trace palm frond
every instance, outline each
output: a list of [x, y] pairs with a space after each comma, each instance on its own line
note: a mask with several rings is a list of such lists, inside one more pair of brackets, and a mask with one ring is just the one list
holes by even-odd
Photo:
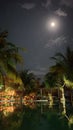
[[13, 55], [13, 59], [14, 59], [16, 63], [23, 63], [23, 59], [21, 55], [17, 53], [14, 53]]
[[0, 33], [0, 37], [6, 38], [8, 35], [8, 31], [4, 30], [6, 31], [4, 31]]

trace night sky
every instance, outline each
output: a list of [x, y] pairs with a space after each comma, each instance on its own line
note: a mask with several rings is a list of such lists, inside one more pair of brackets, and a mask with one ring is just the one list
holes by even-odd
[[[8, 30], [9, 34], [8, 39], [13, 43], [21, 47], [23, 47], [27, 49], [28, 50], [24, 53], [22, 53], [22, 54], [24, 58], [24, 69], [29, 69], [31, 73], [32, 72], [37, 75], [44, 75], [49, 70], [49, 66], [53, 64], [53, 62], [49, 59], [57, 52], [62, 52], [64, 53], [66, 48], [68, 45], [72, 47], [73, 41], [73, 0], [0, 0], [0, 26], [1, 30]], [[50, 22], [53, 22], [51, 21], [56, 21], [56, 25], [53, 29], [50, 25]]]

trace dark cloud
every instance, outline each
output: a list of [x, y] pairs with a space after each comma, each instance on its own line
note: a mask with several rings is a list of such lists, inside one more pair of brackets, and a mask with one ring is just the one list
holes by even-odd
[[36, 69], [29, 71], [29, 73], [34, 73], [36, 75], [45, 75], [45, 71], [39, 70], [34, 70]]
[[67, 6], [72, 7], [73, 7], [73, 0], [61, 0], [61, 2], [60, 3]]
[[66, 17], [67, 15], [67, 13], [61, 9], [60, 8], [53, 13], [58, 14], [56, 15], [61, 16]]
[[46, 8], [51, 4], [51, 0], [24, 0], [19, 2], [22, 3], [22, 7], [26, 9], [30, 9], [34, 7], [35, 6], [41, 6]]
[[[58, 37], [53, 39], [49, 39], [48, 43], [45, 44], [45, 48], [52, 47], [57, 45], [60, 46], [61, 46], [63, 42], [64, 45], [67, 41], [66, 37], [64, 36], [60, 36]], [[51, 43], [51, 46], [50, 45], [49, 43]]]
[[51, 0], [46, 0], [46, 2], [42, 1], [44, 2], [41, 3], [42, 7], [48, 8], [51, 4]]
[[23, 3], [25, 4], [21, 4], [21, 7], [27, 10], [29, 10], [35, 8], [36, 4], [34, 3]]
[[58, 7], [60, 3], [60, 0], [51, 0], [52, 5], [56, 7]]
[[[62, 46], [66, 48], [68, 46], [69, 46], [73, 47], [73, 43], [72, 45], [73, 41], [73, 38], [70, 37], [66, 35], [64, 36], [59, 36], [53, 39], [53, 38], [48, 40], [48, 42], [46, 43], [44, 47], [47, 48], [55, 47], [55, 46], [59, 47], [63, 47]], [[50, 42], [51, 44], [52, 45], [49, 44]]]

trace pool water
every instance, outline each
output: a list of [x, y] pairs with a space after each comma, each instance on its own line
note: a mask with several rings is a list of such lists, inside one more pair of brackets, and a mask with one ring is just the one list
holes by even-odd
[[34, 103], [34, 106], [33, 104], [26, 106], [22, 104], [23, 105], [19, 104], [16, 104], [12, 105], [12, 104], [8, 106], [7, 104], [4, 106], [0, 106], [1, 107], [2, 107], [0, 111], [0, 130], [73, 130], [73, 108], [71, 104], [66, 104], [66, 107], [63, 108], [63, 105], [58, 103], [57, 103], [52, 106], [51, 107], [49, 103], [45, 103], [39, 102], [41, 103]]

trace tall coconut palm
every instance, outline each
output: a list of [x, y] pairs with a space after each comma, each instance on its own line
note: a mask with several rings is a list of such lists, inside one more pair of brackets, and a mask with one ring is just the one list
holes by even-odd
[[[64, 86], [71, 87], [73, 87], [73, 82], [72, 84], [73, 80], [73, 50], [69, 49], [71, 48], [69, 46], [66, 51], [66, 54], [64, 55], [60, 53], [58, 53], [54, 56], [56, 57], [51, 57], [56, 61], [55, 65], [50, 68], [50, 72], [53, 73], [55, 73], [56, 71], [59, 81], [61, 81], [60, 84], [61, 82], [61, 86], [60, 89], [61, 87], [62, 96], [61, 101], [64, 100], [63, 104], [64, 104], [65, 107], [65, 102], [64, 89], [63, 90]], [[59, 84], [58, 85], [59, 87]]]
[[[11, 72], [17, 74], [16, 67], [17, 63], [21, 63], [22, 62], [22, 58], [20, 54], [19, 53], [19, 48], [13, 44], [9, 42], [8, 41], [7, 39], [8, 33], [9, 32], [5, 31], [1, 33], [0, 34], [0, 73], [1, 73], [4, 80], [5, 75], [6, 75]], [[4, 81], [3, 84], [5, 84]]]
[[[65, 79], [72, 82], [73, 80], [73, 50], [69, 49], [71, 48], [69, 46], [66, 51], [66, 54], [64, 55], [60, 53], [58, 53], [55, 55], [56, 56], [52, 58], [56, 61], [56, 64], [49, 69], [52, 71], [53, 73], [53, 71], [58, 73], [60, 76], [61, 74], [61, 76], [63, 79], [65, 81]], [[65, 82], [66, 84], [67, 86], [67, 83]]]

